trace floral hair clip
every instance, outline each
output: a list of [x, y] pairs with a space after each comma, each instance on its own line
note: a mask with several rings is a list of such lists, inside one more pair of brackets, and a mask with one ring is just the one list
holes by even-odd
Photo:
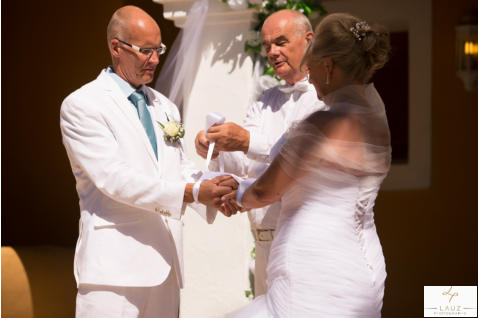
[[361, 41], [365, 36], [367, 31], [370, 31], [371, 29], [367, 22], [365, 21], [360, 21], [350, 28], [350, 30], [357, 39], [357, 40]]

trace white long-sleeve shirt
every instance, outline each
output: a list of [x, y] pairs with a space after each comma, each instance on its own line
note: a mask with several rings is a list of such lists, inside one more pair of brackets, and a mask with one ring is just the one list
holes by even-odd
[[[292, 86], [288, 85], [276, 86], [265, 91], [263, 95], [249, 108], [243, 127], [250, 132], [249, 148], [247, 154], [240, 151], [234, 152], [220, 152], [224, 162], [224, 168], [226, 172], [230, 172], [242, 177], [257, 178], [266, 170], [270, 163], [269, 156], [271, 149], [281, 136], [286, 132], [293, 122], [302, 120], [312, 113], [325, 107], [322, 101], [318, 100], [315, 89], [306, 77]], [[248, 215], [253, 229], [275, 229], [280, 209], [280, 201], [269, 206], [249, 211]], [[210, 169], [217, 171], [219, 166], [217, 159], [211, 161]]]

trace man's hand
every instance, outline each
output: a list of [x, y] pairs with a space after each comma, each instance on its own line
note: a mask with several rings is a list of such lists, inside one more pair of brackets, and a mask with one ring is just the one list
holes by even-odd
[[[198, 133], [195, 140], [195, 145], [197, 154], [201, 156], [202, 158], [206, 159], [209, 146], [209, 142], [206, 138], [204, 130], [202, 130], [198, 132]], [[218, 156], [219, 152], [216, 147], [214, 147], [213, 156], [212, 154], [212, 159], [216, 158]]]
[[[223, 175], [225, 176], [220, 176], [213, 179], [217, 185], [220, 186], [227, 186], [231, 188], [233, 190], [237, 190], [239, 186], [239, 184], [232, 176], [228, 175]], [[225, 177], [229, 177], [230, 178], [225, 178]]]
[[220, 181], [225, 181], [233, 178], [228, 175], [224, 175], [208, 180], [202, 181], [199, 190], [198, 197], [198, 201], [205, 205], [209, 206], [213, 206], [217, 208], [221, 205], [221, 197], [226, 194], [228, 194], [233, 190], [231, 186], [227, 185], [220, 185]]
[[202, 182], [199, 190], [198, 200], [202, 203], [206, 205], [213, 206], [220, 211], [226, 216], [229, 217], [234, 214], [241, 209], [232, 199], [227, 202], [223, 202], [221, 198], [225, 195], [230, 194], [236, 192], [239, 184], [234, 178], [228, 175], [223, 175], [212, 179]]
[[[213, 195], [214, 197], [217, 193], [219, 195], [213, 198], [211, 202], [213, 203], [216, 208], [220, 211], [227, 217], [229, 217], [237, 213], [237, 211], [243, 211], [236, 201], [233, 199], [225, 201], [221, 199], [227, 195], [234, 199], [237, 190], [239, 185], [237, 181], [232, 177], [227, 175], [223, 175], [212, 179], [207, 181], [206, 182], [214, 184], [217, 188], [215, 193]], [[203, 186], [205, 182], [204, 180], [202, 184], [201, 182], [200, 195]], [[210, 184], [206, 184], [206, 188], [210, 186]], [[200, 196], [199, 195], [199, 200], [203, 203]], [[226, 190], [226, 193], [222, 192]], [[216, 190], [212, 190], [213, 192]]]
[[[215, 141], [215, 150], [220, 151], [225, 151], [229, 152], [236, 151], [242, 151], [246, 154], [249, 148], [249, 140], [250, 136], [249, 131], [236, 124], [232, 122], [228, 122], [221, 125], [216, 125], [211, 127], [207, 132], [206, 136], [206, 140]], [[206, 152], [207, 155], [207, 149]]]
[[219, 208], [219, 209], [224, 215], [228, 217], [237, 213], [238, 211], [241, 212], [248, 211], [237, 204], [236, 198], [237, 190], [239, 185], [235, 179], [225, 179], [220, 181], [218, 185], [223, 186], [231, 186], [233, 190], [229, 193], [224, 195], [221, 197], [222, 203]]
[[[237, 211], [241, 211], [241, 207], [236, 204], [235, 200], [228, 200], [226, 203], [223, 199], [224, 195], [221, 198], [221, 202], [218, 203], [217, 209], [223, 213], [227, 218], [237, 213]], [[223, 178], [223, 176], [212, 179], [216, 182], [216, 186], [223, 187], [230, 187], [231, 192], [225, 195], [231, 195], [235, 197], [239, 184], [234, 178]]]

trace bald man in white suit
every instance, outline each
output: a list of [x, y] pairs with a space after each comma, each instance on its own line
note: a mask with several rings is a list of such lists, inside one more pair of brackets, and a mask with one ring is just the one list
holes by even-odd
[[76, 181], [81, 213], [79, 233], [74, 262], [74, 272], [78, 287], [76, 317], [179, 317], [179, 289], [183, 285], [182, 252], [182, 217], [186, 203], [191, 203], [206, 218], [206, 205], [220, 207], [220, 196], [230, 192], [233, 185], [227, 187], [227, 176], [194, 184], [200, 174], [185, 156], [182, 141], [164, 141], [163, 132], [157, 122], [181, 121], [177, 107], [164, 96], [144, 84], [151, 83], [160, 54], [164, 53], [159, 26], [145, 11], [133, 6], [118, 8], [108, 24], [107, 37], [113, 65], [103, 70], [97, 78], [69, 95], [63, 102], [61, 109], [60, 124], [64, 143]]

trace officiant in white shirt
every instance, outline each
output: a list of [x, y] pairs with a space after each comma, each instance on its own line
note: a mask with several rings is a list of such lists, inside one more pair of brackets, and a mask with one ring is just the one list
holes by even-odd
[[[203, 181], [199, 187], [193, 187], [200, 174], [185, 156], [181, 138], [182, 128], [174, 123], [180, 121], [178, 108], [164, 96], [144, 85], [151, 82], [161, 54], [165, 51], [158, 25], [145, 11], [133, 6], [125, 6], [114, 12], [107, 29], [107, 40], [112, 59], [112, 66], [102, 70], [97, 78], [69, 95], [62, 103], [60, 125], [64, 143], [76, 181], [80, 207], [79, 236], [75, 252], [74, 273], [78, 287], [75, 317], [154, 317], [177, 318], [179, 314], [179, 289], [183, 286], [182, 225], [181, 218], [185, 210], [185, 203], [196, 203], [195, 209], [206, 218], [206, 208], [197, 202], [213, 206], [220, 206], [220, 196], [231, 191], [231, 187], [221, 187], [216, 184], [217, 180]], [[159, 123], [165, 126], [164, 132]]]
[[[290, 10], [282, 10], [273, 14], [266, 19], [262, 28], [262, 41], [270, 65], [274, 68], [275, 74], [285, 81], [287, 85], [279, 85], [267, 90], [263, 94], [249, 109], [242, 126], [230, 122], [211, 127], [207, 133], [200, 131], [196, 137], [196, 149], [198, 154], [205, 158], [208, 150], [209, 141], [215, 141], [214, 158], [220, 150], [225, 171], [230, 172], [242, 177], [257, 178], [264, 172], [270, 163], [269, 154], [273, 146], [294, 122], [305, 118], [312, 113], [323, 108], [324, 104], [317, 99], [317, 95], [313, 85], [308, 82], [308, 76], [301, 67], [301, 61], [310, 41], [314, 38], [312, 28], [308, 19], [298, 11]], [[267, 261], [280, 209], [280, 202], [263, 208], [251, 210], [248, 214], [255, 239], [256, 258], [255, 263], [255, 296], [263, 294], [267, 291], [266, 274]], [[217, 158], [210, 165], [211, 170], [219, 170], [219, 164]]]

